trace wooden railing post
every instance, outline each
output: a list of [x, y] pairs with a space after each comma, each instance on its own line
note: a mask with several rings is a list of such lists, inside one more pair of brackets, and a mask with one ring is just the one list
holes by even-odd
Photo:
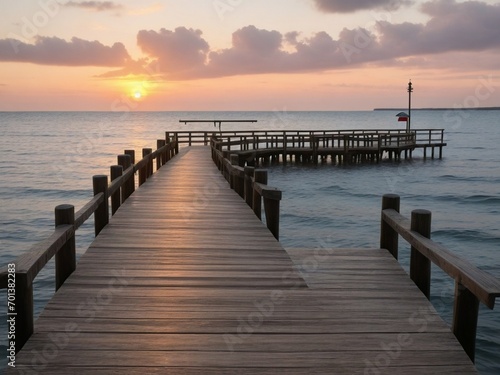
[[[135, 174], [131, 174], [133, 175], [122, 185], [122, 202], [125, 202], [135, 190]], [[124, 172], [133, 165], [135, 160], [133, 160], [132, 155], [130, 154], [118, 155], [118, 165], [122, 166]]]
[[[165, 158], [164, 153], [162, 153], [158, 155], [156, 159], [156, 170], [159, 170], [165, 163]], [[165, 140], [157, 140], [157, 149], [159, 149], [165, 146], [166, 144]]]
[[[230, 175], [230, 185], [233, 190], [236, 190], [237, 188], [237, 176], [233, 173], [231, 174]], [[237, 155], [232, 154], [234, 155], [229, 155], [229, 159], [230, 163], [232, 166], [237, 166], [238, 164], [238, 162]]]
[[[396, 259], [398, 259], [398, 233], [388, 224], [382, 218], [381, 221], [380, 247], [383, 249], [387, 249], [394, 257]], [[399, 213], [400, 207], [400, 197], [395, 194], [387, 194], [383, 196], [382, 203], [382, 211], [386, 209], [393, 209]]]
[[[55, 255], [55, 267], [56, 291], [61, 287], [66, 280], [76, 268], [75, 235], [73, 234]], [[56, 228], [61, 225], [74, 225], [75, 215], [74, 205], [60, 205], [55, 208], [55, 226]]]
[[225, 160], [229, 158], [229, 151], [225, 150], [226, 151], [222, 151], [222, 167], [223, 175], [227, 181], [231, 184], [231, 179], [228, 173], [227, 169], [225, 165]]
[[[114, 215], [121, 205], [122, 197], [122, 188], [119, 188], [111, 197], [112, 216], [113, 215]], [[111, 178], [111, 182], [119, 178], [123, 175], [123, 167], [120, 165], [115, 165], [110, 167]]]
[[[431, 269], [431, 264], [430, 260], [420, 253], [417, 249], [412, 246], [411, 249], [410, 274], [411, 278], [427, 298], [430, 299]], [[431, 232], [431, 212], [427, 210], [414, 210], [411, 214], [411, 230], [416, 232], [427, 238], [430, 238]]]
[[[262, 219], [262, 199], [261, 195], [257, 192], [255, 188], [253, 190], [253, 210], [256, 215], [259, 219]], [[258, 183], [266, 184], [267, 185], [268, 178], [268, 174], [267, 170], [256, 169], [254, 172], [254, 181]]]
[[[130, 165], [133, 166], [135, 165], [136, 161], [136, 159], [135, 150], [125, 150], [124, 153], [125, 155], [129, 155], [130, 157]], [[134, 192], [135, 192], [135, 174], [133, 174], [131, 178], [130, 178], [128, 182], [130, 191], [130, 195]], [[129, 196], [128, 196], [125, 198], [124, 196], [123, 201], [125, 201]], [[124, 168], [124, 172], [125, 170], [127, 168]]]
[[465, 287], [457, 281], [455, 285], [455, 296], [453, 322], [452, 329], [454, 334], [471, 360], [475, 362], [475, 348], [477, 327], [479, 308], [479, 299]]
[[[33, 286], [32, 281], [26, 272], [16, 272], [15, 277], [15, 288], [16, 294], [15, 311], [8, 311], [7, 320], [14, 319], [16, 328], [15, 337], [15, 350], [17, 354], [22, 348], [34, 331]], [[14, 313], [17, 315], [10, 315]]]
[[[146, 164], [146, 165], [139, 170], [139, 186], [140, 186], [145, 183], [152, 173], [152, 161], [150, 158]], [[143, 148], [142, 153], [143, 158], [148, 157], [151, 153], [152, 155], [152, 149], [150, 148]]]
[[268, 198], [264, 198], [264, 206], [266, 217], [266, 223], [267, 227], [279, 242], [279, 232], [280, 210], [280, 200]]
[[[148, 149], [143, 149], [143, 156], [150, 156], [147, 164], [148, 165], [147, 172], [147, 179], [149, 179], [153, 174], [153, 159], [151, 153], [152, 155], [153, 151], [151, 148], [146, 148]], [[146, 152], [146, 155], [145, 154]]]
[[165, 163], [167, 163], [171, 158], [174, 151], [174, 149], [172, 146], [170, 134], [171, 133], [167, 132], [166, 133], [165, 141], [168, 146], [168, 149], [166, 150], [165, 157]]
[[124, 153], [125, 155], [129, 155], [131, 159], [130, 158], [130, 162], [133, 166], [134, 165], [136, 161], [135, 160], [135, 150], [125, 150]]
[[[232, 181], [232, 187], [243, 199], [244, 197], [244, 179], [241, 178], [239, 174], [235, 172], [231, 177]], [[239, 160], [239, 156], [234, 154], [230, 156], [230, 161], [232, 166], [238, 166]]]
[[178, 135], [176, 132], [174, 137], [175, 143], [175, 149], [174, 147], [175, 152], [174, 155], [178, 154], [179, 152], [179, 142]]
[[254, 176], [254, 172], [256, 168], [247, 166], [244, 170], [245, 170], [245, 183], [244, 190], [245, 200], [249, 207], [253, 208], [253, 193], [252, 180]]
[[319, 139], [318, 139], [313, 135], [311, 135], [310, 139], [310, 143], [312, 150], [313, 163], [316, 164], [318, 163], [318, 155]]
[[104, 193], [104, 199], [103, 201], [96, 210], [94, 214], [95, 230], [95, 236], [97, 236], [101, 231], [109, 222], [109, 214], [108, 191], [108, 179], [106, 175], [97, 175], [93, 177], [93, 184], [94, 196], [100, 193]]

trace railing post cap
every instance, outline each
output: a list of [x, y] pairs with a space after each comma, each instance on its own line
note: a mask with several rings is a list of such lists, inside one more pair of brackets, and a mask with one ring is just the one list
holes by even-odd
[[55, 207], [56, 212], [57, 211], [72, 210], [74, 210], [74, 205], [66, 204], [62, 204]]
[[417, 215], [424, 216], [428, 215], [429, 216], [432, 214], [431, 211], [424, 209], [416, 209], [412, 211], [412, 215]]
[[108, 176], [106, 175], [95, 175], [94, 174], [93, 179], [102, 179], [106, 178], [106, 180]]
[[394, 194], [390, 193], [391, 194], [385, 194], [384, 193], [383, 198], [388, 199], [400, 199], [400, 196], [398, 194]]

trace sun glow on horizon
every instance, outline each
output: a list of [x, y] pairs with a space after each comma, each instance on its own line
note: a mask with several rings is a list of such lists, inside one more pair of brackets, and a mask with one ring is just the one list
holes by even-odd
[[120, 85], [127, 94], [127, 96], [136, 101], [144, 100], [148, 96], [152, 93], [150, 91], [151, 85], [147, 81], [133, 80], [124, 80], [120, 81]]

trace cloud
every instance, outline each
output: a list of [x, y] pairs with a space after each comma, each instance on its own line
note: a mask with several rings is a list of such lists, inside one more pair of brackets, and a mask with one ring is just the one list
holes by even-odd
[[[140, 30], [137, 35], [137, 43], [144, 56], [138, 60], [132, 60], [122, 43], [116, 43], [112, 46], [106, 46], [97, 41], [90, 41], [74, 38], [69, 42], [58, 38], [38, 37], [33, 45], [11, 39], [0, 40], [0, 61], [12, 61], [51, 65], [115, 67], [114, 71], [106, 72], [99, 77], [112, 78], [133, 75], [146, 75], [155, 79], [176, 80], [188, 80], [252, 74], [317, 72], [355, 67], [364, 64], [387, 66], [410, 66], [418, 63], [430, 66], [437, 61], [441, 67], [447, 60], [450, 68], [458, 64], [451, 56], [458, 53], [471, 55], [470, 51], [482, 53], [474, 56], [496, 53], [500, 50], [500, 4], [492, 5], [478, 1], [458, 2], [454, 0], [436, 0], [423, 3], [420, 10], [430, 19], [425, 23], [393, 23], [380, 20], [371, 31], [365, 28], [343, 29], [335, 38], [323, 30], [307, 37], [294, 30], [284, 34], [275, 30], [260, 29], [252, 25], [241, 28], [233, 33], [231, 47], [214, 51], [204, 38], [201, 30], [179, 27], [174, 30]], [[473, 65], [473, 58], [466, 61]]]
[[361, 10], [367, 10], [382, 9], [392, 11], [399, 9], [402, 6], [412, 5], [415, 1], [407, 0], [352, 0], [348, 1], [342, 0], [313, 0], [318, 10], [327, 13], [352, 13]]
[[151, 30], [143, 30], [139, 31], [137, 38], [138, 45], [147, 56], [156, 60], [162, 71], [177, 77], [189, 77], [197, 74], [196, 72], [204, 68], [209, 50], [209, 44], [202, 37], [202, 33], [200, 30], [188, 29], [184, 27], [179, 27], [172, 31], [162, 29], [158, 32]]
[[443, 53], [451, 51], [480, 51], [500, 47], [500, 4], [492, 5], [476, 1], [471, 1], [459, 3], [454, 0], [438, 0], [424, 3], [421, 7], [422, 12], [431, 17], [427, 24], [413, 24], [409, 23], [395, 24], [384, 22], [378, 23], [378, 30], [380, 34], [380, 40], [386, 52], [389, 56], [389, 49], [399, 56]]
[[29, 44], [13, 39], [6, 39], [0, 40], [0, 61], [7, 62], [21, 62], [45, 65], [68, 66], [97, 66], [108, 67], [123, 66], [130, 57], [123, 44], [117, 43], [110, 47], [104, 45], [97, 41], [88, 41], [74, 37], [68, 42], [62, 39], [55, 37], [37, 37], [34, 44]]
[[110, 1], [84, 1], [80, 2], [74, 1], [70, 1], [62, 5], [68, 7], [81, 8], [83, 9], [100, 12], [107, 11], [117, 10], [121, 10], [124, 8], [123, 5]]
[[[392, 23], [385, 21], [378, 22], [373, 30], [362, 28], [342, 30], [336, 38], [325, 32], [318, 32], [306, 38], [296, 31], [284, 33], [274, 30], [260, 29], [252, 25], [241, 28], [233, 33], [231, 47], [219, 50], [212, 50], [200, 31], [183, 27], [172, 30], [149, 31], [143, 30], [138, 33], [137, 43], [148, 59], [132, 63], [117, 71], [105, 73], [102, 77], [115, 77], [148, 72], [168, 80], [184, 80], [254, 74], [281, 73], [296, 73], [350, 68], [364, 64], [387, 66], [409, 66], [419, 62], [431, 65], [433, 61], [440, 61], [440, 67], [445, 58], [435, 59], [436, 56], [454, 53], [469, 53], [473, 51], [497, 51], [500, 46], [500, 5], [490, 5], [477, 1], [459, 2], [452, 0], [435, 0], [423, 4], [420, 10], [430, 17], [428, 23]], [[449, 60], [450, 67], [457, 63]]]
[[205, 74], [209, 76], [223, 76], [225, 71], [227, 75], [233, 75], [240, 74], [243, 70], [251, 74], [277, 72], [287, 68], [282, 64], [286, 63], [288, 54], [282, 50], [283, 42], [283, 38], [282, 34], [276, 31], [271, 31], [258, 29], [254, 26], [248, 26], [234, 32], [232, 38], [232, 47], [219, 51], [214, 51], [209, 54], [209, 61]]

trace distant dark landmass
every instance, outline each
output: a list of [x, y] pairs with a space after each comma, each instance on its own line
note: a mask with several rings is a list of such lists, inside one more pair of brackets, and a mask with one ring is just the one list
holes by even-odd
[[[412, 108], [412, 111], [417, 110], [435, 111], [452, 110], [500, 110], [500, 107], [479, 107], [475, 108]], [[409, 109], [407, 108], [375, 108], [374, 111], [406, 111]]]

